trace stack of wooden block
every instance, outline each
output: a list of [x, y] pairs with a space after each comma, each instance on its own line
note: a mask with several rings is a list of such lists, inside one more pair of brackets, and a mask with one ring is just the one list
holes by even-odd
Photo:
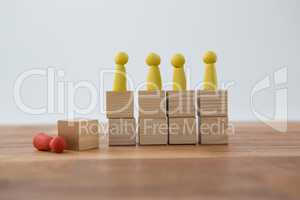
[[168, 125], [166, 111], [166, 91], [139, 91], [138, 97], [139, 111], [139, 124], [138, 128], [139, 136], [139, 145], [164, 145], [168, 144]]
[[195, 114], [195, 91], [167, 91], [167, 112], [168, 116], [169, 134], [169, 144], [197, 144], [197, 128]]
[[64, 138], [66, 142], [67, 146], [66, 149], [71, 150], [79, 151], [84, 150], [95, 149], [99, 147], [99, 127], [98, 120], [80, 119], [76, 119], [74, 120], [58, 120], [57, 125], [58, 131], [58, 135]]
[[198, 120], [199, 142], [202, 144], [228, 144], [228, 109], [227, 90], [208, 91], [200, 90], [197, 93], [197, 110]]
[[119, 145], [136, 145], [136, 122], [134, 116], [134, 95], [132, 91], [121, 92], [107, 91], [106, 94], [106, 113], [108, 120], [108, 124], [109, 144], [110, 146]]

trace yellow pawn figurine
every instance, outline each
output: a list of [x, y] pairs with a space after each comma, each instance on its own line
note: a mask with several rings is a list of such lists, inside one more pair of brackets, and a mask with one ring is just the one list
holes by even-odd
[[172, 56], [171, 63], [173, 66], [173, 90], [176, 91], [182, 91], [186, 90], [186, 78], [184, 69], [185, 59], [183, 55], [181, 54], [176, 54]]
[[150, 91], [157, 91], [162, 89], [162, 83], [160, 71], [159, 66], [161, 61], [160, 56], [154, 53], [150, 53], [147, 57], [146, 60], [146, 64], [149, 65], [149, 69], [147, 77], [147, 90]]
[[217, 60], [217, 57], [215, 53], [211, 51], [209, 51], [205, 53], [203, 57], [203, 60], [205, 64], [204, 80], [203, 90], [217, 90], [217, 75], [215, 67], [215, 64]]
[[113, 91], [117, 92], [126, 91], [127, 91], [127, 83], [126, 74], [125, 63], [126, 65], [128, 61], [128, 57], [127, 53], [123, 52], [118, 52], [120, 53], [117, 53], [114, 60], [116, 65], [115, 68], [114, 80], [113, 87]]

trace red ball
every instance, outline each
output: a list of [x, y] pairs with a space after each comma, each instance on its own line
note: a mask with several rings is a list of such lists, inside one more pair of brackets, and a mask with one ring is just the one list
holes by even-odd
[[33, 146], [40, 151], [49, 151], [50, 149], [50, 145], [49, 147], [50, 142], [52, 139], [52, 137], [42, 132], [37, 134], [36, 134], [33, 139]]
[[50, 147], [53, 152], [58, 153], [62, 153], [66, 147], [66, 143], [63, 137], [59, 136], [57, 136], [53, 138], [50, 143]]

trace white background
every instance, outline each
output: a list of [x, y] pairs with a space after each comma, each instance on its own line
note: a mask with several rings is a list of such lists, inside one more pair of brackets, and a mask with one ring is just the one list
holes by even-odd
[[[169, 63], [172, 53], [180, 52], [184, 54], [187, 60], [186, 68], [190, 73], [190, 88], [194, 88], [203, 79], [203, 71], [202, 54], [207, 50], [215, 50], [218, 55], [217, 69], [220, 82], [234, 81], [236, 83], [229, 89], [230, 101], [230, 116], [232, 120], [257, 120], [250, 107], [250, 94], [253, 87], [259, 81], [283, 67], [288, 67], [288, 83], [279, 87], [288, 87], [288, 115], [290, 120], [300, 120], [300, 92], [299, 88], [300, 78], [300, 1], [294, 0], [226, 0], [222, 1], [208, 0], [100, 0], [94, 1], [84, 0], [80, 1], [72, 0], [50, 0], [46, 1], [36, 0], [0, 0], [0, 66], [2, 70], [0, 74], [0, 123], [52, 123], [59, 119], [64, 118], [64, 114], [51, 114], [32, 115], [22, 112], [15, 103], [13, 93], [14, 83], [20, 73], [33, 68], [45, 69], [49, 66], [65, 71], [65, 77], [56, 79], [59, 81], [73, 81], [88, 80], [100, 89], [100, 84], [107, 89], [112, 89], [112, 75], [105, 76], [105, 80], [100, 80], [100, 71], [104, 69], [113, 69], [113, 58], [116, 52], [122, 50], [128, 52], [130, 58], [127, 67], [128, 74], [132, 76], [136, 84], [143, 82], [148, 71], [144, 61], [147, 54], [152, 51], [157, 52], [162, 57], [161, 70], [163, 81], [167, 82], [172, 80], [172, 68]], [[22, 88], [22, 97], [27, 105], [33, 107], [41, 107], [46, 105], [47, 95], [45, 77], [36, 76], [26, 80]], [[256, 94], [255, 101], [255, 109], [271, 118], [274, 112], [276, 86]], [[90, 101], [88, 92], [81, 88], [75, 96], [78, 106], [85, 107]], [[87, 117], [105, 120], [105, 115], [100, 112], [100, 103]], [[103, 102], [104, 98], [101, 94], [98, 101]]]

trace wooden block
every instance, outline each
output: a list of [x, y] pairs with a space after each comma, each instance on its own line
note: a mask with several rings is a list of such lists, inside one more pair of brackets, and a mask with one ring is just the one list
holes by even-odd
[[195, 117], [195, 92], [191, 90], [189, 91], [167, 91], [167, 107], [168, 117]]
[[202, 117], [198, 118], [199, 143], [204, 144], [227, 144], [228, 142], [228, 118], [226, 117]]
[[166, 116], [166, 92], [164, 91], [139, 91], [138, 103], [139, 105], [139, 117], [142, 118], [165, 118]]
[[108, 134], [109, 132], [109, 144], [110, 146], [121, 145], [136, 145], [136, 123], [134, 118], [125, 118], [121, 119], [109, 119], [108, 124], [109, 122]]
[[133, 118], [134, 116], [134, 95], [132, 91], [120, 92], [111, 91], [107, 91], [106, 94], [106, 112], [107, 118]]
[[164, 145], [168, 144], [168, 125], [167, 118], [155, 118], [151, 119], [147, 118], [139, 118], [138, 133], [139, 131], [139, 144], [142, 145]]
[[169, 144], [196, 144], [197, 142], [197, 127], [196, 118], [170, 118], [168, 119], [169, 131]]
[[209, 91], [202, 90], [198, 90], [197, 93], [197, 115], [200, 116], [227, 116], [228, 110], [227, 90]]
[[78, 119], [74, 120], [58, 120], [57, 124], [58, 130], [58, 135], [63, 137], [65, 140], [67, 144], [67, 149], [70, 150], [74, 150], [79, 151], [84, 150], [95, 149], [99, 147], [99, 135], [98, 126], [99, 128], [98, 120]]

